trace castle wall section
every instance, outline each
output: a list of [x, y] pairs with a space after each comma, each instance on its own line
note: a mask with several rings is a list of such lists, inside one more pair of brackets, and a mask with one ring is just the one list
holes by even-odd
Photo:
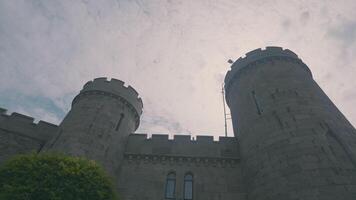
[[239, 140], [241, 155], [241, 161], [243, 177], [249, 200], [293, 200], [297, 199], [310, 200], [333, 200], [337, 199], [350, 200], [356, 199], [356, 145], [356, 137], [354, 128], [330, 100], [313, 79], [310, 71], [300, 58], [289, 50], [278, 47], [268, 47], [264, 49], [257, 49], [246, 54], [246, 57], [238, 59], [232, 66], [232, 70], [227, 73], [225, 81], [226, 99], [230, 109], [234, 128], [234, 134]]
[[13, 113], [10, 115], [6, 114], [6, 109], [0, 108], [0, 165], [10, 158], [17, 154], [20, 154], [34, 152], [39, 152], [44, 145], [54, 134], [57, 130], [58, 126], [47, 122], [41, 121], [34, 123], [34, 118], [24, 115], [17, 113]]
[[189, 173], [193, 175], [193, 199], [198, 200], [245, 200], [246, 198], [242, 182], [238, 148], [238, 144], [235, 138], [224, 137], [220, 137], [218, 141], [213, 141], [213, 137], [207, 136], [198, 136], [196, 140], [191, 140], [189, 135], [176, 135], [173, 140], [169, 140], [167, 135], [153, 135], [148, 140], [147, 135], [141, 134], [131, 134], [128, 141], [123, 164], [120, 175], [117, 182], [119, 192], [123, 199], [132, 200], [164, 200], [167, 174], [172, 173], [176, 174], [175, 193], [175, 199], [179, 200], [183, 199], [184, 187], [184, 176]]

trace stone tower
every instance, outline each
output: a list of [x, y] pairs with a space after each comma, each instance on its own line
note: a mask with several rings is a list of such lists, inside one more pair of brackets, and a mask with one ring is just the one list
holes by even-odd
[[240, 146], [243, 179], [246, 186], [248, 200], [295, 200], [299, 199], [308, 200], [331, 200], [340, 199], [347, 200], [356, 199], [356, 135], [355, 130], [342, 114], [330, 100], [313, 79], [312, 75], [309, 69], [296, 54], [289, 50], [278, 47], [268, 47], [264, 50], [257, 49], [247, 53], [245, 58], [240, 58], [232, 65], [232, 69], [226, 74], [225, 82], [226, 100], [231, 111], [234, 133], [238, 139]]
[[59, 130], [53, 140], [49, 142], [45, 148], [46, 150], [62, 152], [70, 155], [79, 156], [83, 156], [97, 161], [102, 164], [107, 171], [113, 176], [117, 176], [123, 158], [125, 147], [129, 134], [134, 132], [138, 128], [143, 105], [141, 99], [136, 91], [130, 86], [126, 87], [122, 81], [115, 79], [109, 81], [105, 78], [98, 78], [86, 83], [81, 91], [74, 99], [72, 103], [72, 107], [70, 111], [59, 126]]

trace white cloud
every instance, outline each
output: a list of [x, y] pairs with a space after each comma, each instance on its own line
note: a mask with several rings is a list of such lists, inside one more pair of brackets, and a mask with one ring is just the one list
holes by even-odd
[[[354, 1], [280, 1], [235, 1], [231, 0], [219, 1], [200, 0], [194, 1], [146, 1], [142, 0], [128, 1], [16, 1], [0, 1], [0, 72], [2, 76], [0, 80], [0, 103], [2, 91], [13, 90], [27, 95], [40, 96], [51, 99], [61, 109], [69, 109], [69, 102], [85, 82], [99, 76], [114, 77], [125, 81], [137, 89], [142, 97], [145, 105], [145, 112], [140, 130], [145, 132], [180, 131], [188, 131], [194, 134], [223, 134], [223, 119], [221, 99], [221, 86], [222, 74], [228, 70], [227, 59], [236, 58], [253, 49], [270, 45], [282, 46], [294, 50], [310, 67], [316, 80], [352, 123], [356, 125], [356, 110], [352, 108], [356, 103], [353, 78], [355, 71], [354, 61], [356, 44], [350, 40], [354, 38], [354, 24], [356, 5]], [[32, 116], [37, 113], [31, 111]]]

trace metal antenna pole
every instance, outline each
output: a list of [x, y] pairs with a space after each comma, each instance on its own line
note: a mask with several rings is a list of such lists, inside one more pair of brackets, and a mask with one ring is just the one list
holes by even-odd
[[226, 115], [225, 100], [224, 87], [222, 84], [222, 91], [223, 105], [224, 119], [225, 133], [225, 137], [227, 137], [227, 120]]

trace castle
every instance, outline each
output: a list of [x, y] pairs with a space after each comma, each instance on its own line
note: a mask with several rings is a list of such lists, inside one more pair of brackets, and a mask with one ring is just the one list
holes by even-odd
[[225, 88], [226, 100], [231, 112], [235, 137], [220, 137], [218, 142], [209, 136], [198, 136], [193, 141], [189, 135], [176, 135], [173, 140], [168, 139], [168, 135], [154, 135], [150, 138], [142, 134], [133, 134], [139, 125], [143, 104], [136, 91], [130, 86], [126, 87], [122, 81], [114, 79], [98, 78], [86, 83], [78, 95], [74, 98], [71, 109], [59, 126], [45, 122], [33, 123], [33, 118], [16, 113], [7, 114], [5, 109], [0, 109], [0, 164], [15, 154], [37, 151], [57, 151], [76, 156], [83, 156], [98, 161], [114, 179], [121, 197], [125, 200], [291, 200], [356, 200], [356, 130], [330, 100], [313, 79], [309, 69], [296, 54], [289, 50], [278, 47], [268, 47], [263, 50], [257, 48], [234, 62], [225, 79]]

